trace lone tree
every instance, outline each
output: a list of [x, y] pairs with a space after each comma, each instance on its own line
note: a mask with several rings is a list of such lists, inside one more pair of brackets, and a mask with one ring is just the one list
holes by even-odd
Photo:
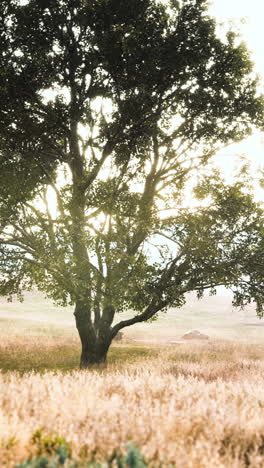
[[[0, 77], [0, 294], [12, 296], [35, 285], [60, 304], [74, 304], [76, 323], [82, 345], [81, 368], [104, 361], [109, 347], [117, 332], [130, 325], [154, 318], [159, 311], [171, 306], [180, 307], [187, 292], [196, 291], [200, 296], [203, 291], [221, 285], [235, 288], [234, 302], [240, 306], [254, 298], [261, 314], [263, 299], [263, 214], [239, 181], [227, 188], [218, 176], [201, 178], [210, 159], [219, 148], [247, 136], [254, 127], [263, 127], [264, 107], [247, 49], [231, 31], [222, 40], [217, 36], [215, 21], [207, 15], [207, 2], [203, 0], [172, 1], [168, 3], [148, 0], [1, 0], [0, 11]], [[207, 197], [208, 202], [198, 208], [184, 208], [181, 202], [199, 171], [201, 175], [196, 191], [199, 197]], [[132, 318], [113, 322], [116, 315], [126, 310], [133, 310]]]

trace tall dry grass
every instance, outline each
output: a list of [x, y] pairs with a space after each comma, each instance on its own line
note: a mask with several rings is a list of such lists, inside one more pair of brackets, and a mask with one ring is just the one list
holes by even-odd
[[141, 358], [135, 354], [134, 360], [122, 364], [112, 363], [105, 369], [86, 371], [27, 373], [8, 372], [0, 374], [0, 423], [1, 445], [0, 452], [1, 466], [14, 466], [14, 461], [25, 457], [34, 451], [31, 442], [32, 435], [41, 425], [47, 433], [56, 432], [72, 444], [74, 455], [78, 457], [81, 450], [95, 454], [99, 461], [117, 449], [124, 449], [128, 440], [140, 447], [150, 466], [157, 467], [175, 466], [179, 468], [223, 468], [264, 467], [264, 347], [257, 347], [214, 343], [203, 345], [187, 344], [160, 350], [157, 356]]

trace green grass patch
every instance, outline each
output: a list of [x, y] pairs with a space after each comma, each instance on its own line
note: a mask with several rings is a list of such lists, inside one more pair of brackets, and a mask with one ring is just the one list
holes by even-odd
[[[54, 345], [45, 346], [45, 344], [37, 344], [25, 347], [16, 345], [14, 339], [14, 344], [0, 349], [0, 370], [4, 372], [11, 371], [16, 371], [20, 373], [35, 371], [35, 372], [56, 371], [68, 371], [78, 369], [80, 356], [80, 346]], [[121, 345], [111, 347], [108, 356], [108, 363], [116, 365], [137, 360], [143, 358], [156, 356], [158, 352], [157, 348], [136, 347]]]
[[33, 371], [40, 372], [47, 370], [60, 370], [65, 371], [78, 368], [79, 350], [73, 347], [63, 346], [46, 347], [41, 345], [38, 347], [23, 349], [24, 348], [13, 346], [0, 351], [0, 369], [3, 371], [17, 371], [21, 373]]
[[[155, 345], [117, 344], [112, 345], [108, 354], [108, 363], [109, 367], [114, 366], [120, 367], [135, 362], [143, 362], [147, 359], [159, 356], [161, 359], [165, 352], [167, 359], [173, 363], [205, 363], [218, 361], [236, 361], [239, 353], [239, 359], [251, 359], [257, 361], [264, 361], [264, 345], [248, 344], [235, 345], [229, 342], [188, 343], [170, 346]], [[80, 347], [78, 343], [67, 343], [67, 338], [62, 336], [58, 344], [57, 339], [47, 341], [44, 336], [40, 341], [37, 336], [32, 342], [26, 342], [23, 346], [23, 341], [19, 340], [16, 343], [16, 336], [13, 341], [9, 338], [6, 345], [0, 347], [0, 370], [3, 372], [12, 371], [16, 371], [22, 374], [31, 371], [42, 373], [46, 371], [69, 371], [78, 369], [80, 356]]]

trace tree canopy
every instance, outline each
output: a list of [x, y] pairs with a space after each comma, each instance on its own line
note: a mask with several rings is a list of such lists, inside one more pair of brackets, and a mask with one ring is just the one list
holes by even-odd
[[[0, 7], [0, 248], [0, 295], [13, 295], [35, 285], [60, 304], [74, 304], [76, 321], [82, 344], [81, 365], [104, 360], [112, 339], [121, 328], [155, 317], [159, 311], [171, 306], [181, 307], [187, 292], [196, 290], [199, 296], [208, 287], [213, 293], [218, 284], [234, 288], [234, 303], [242, 305], [254, 299], [261, 315], [264, 294], [263, 273], [263, 213], [241, 181], [227, 187], [218, 175], [205, 177], [204, 169], [219, 148], [249, 135], [254, 127], [263, 128], [264, 103], [247, 49], [231, 31], [223, 38], [217, 37], [215, 21], [208, 16], [206, 0], [171, 1], [167, 3], [149, 0], [30, 0], [25, 4], [17, 0], [2, 0]], [[209, 201], [198, 208], [184, 208], [183, 199], [193, 178], [199, 180], [195, 195]], [[116, 313], [133, 310], [132, 318], [113, 323]]]

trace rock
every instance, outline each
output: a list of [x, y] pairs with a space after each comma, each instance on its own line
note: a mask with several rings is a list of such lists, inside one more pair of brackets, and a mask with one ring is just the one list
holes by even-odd
[[191, 330], [187, 332], [182, 336], [182, 339], [187, 340], [208, 340], [209, 338], [209, 336], [200, 332], [201, 331], [195, 330]]

